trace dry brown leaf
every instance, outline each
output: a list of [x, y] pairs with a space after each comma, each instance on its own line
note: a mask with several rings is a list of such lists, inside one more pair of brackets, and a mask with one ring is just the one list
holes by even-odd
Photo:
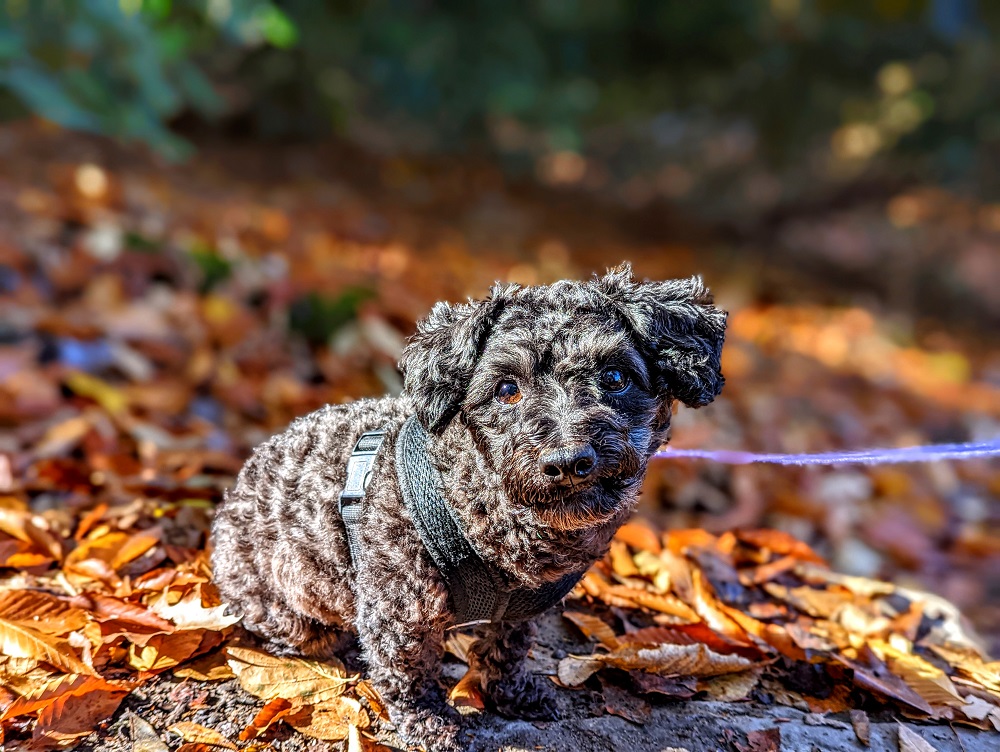
[[15, 657], [30, 658], [48, 663], [57, 668], [71, 674], [95, 674], [94, 670], [88, 666], [79, 658], [66, 640], [42, 634], [37, 631], [18, 622], [13, 622], [0, 619], [0, 654]]
[[160, 632], [169, 633], [175, 631], [175, 625], [158, 616], [142, 605], [111, 596], [95, 593], [78, 595], [69, 601], [75, 606], [85, 609], [107, 625], [105, 633], [113, 633], [117, 630], [124, 632]]
[[173, 674], [180, 678], [189, 678], [201, 681], [215, 681], [228, 679], [236, 677], [227, 661], [226, 655], [221, 651], [209, 653], [182, 666], [174, 669]]
[[18, 590], [0, 591], [0, 619], [21, 624], [44, 634], [61, 635], [83, 628], [89, 621], [87, 613], [52, 595], [38, 591]]
[[233, 750], [237, 750], [237, 746], [218, 731], [193, 722], [185, 721], [172, 724], [167, 730], [181, 737], [185, 742], [200, 743]]
[[349, 686], [357, 681], [357, 675], [348, 675], [342, 663], [335, 660], [321, 662], [295, 658], [276, 657], [251, 648], [236, 646], [230, 646], [225, 649], [229, 659], [229, 664], [244, 690], [266, 701], [281, 697], [290, 701], [295, 705], [318, 704], [327, 701], [332, 701], [342, 695]]
[[826, 566], [825, 560], [813, 551], [809, 546], [788, 533], [773, 529], [746, 529], [736, 531], [736, 537], [741, 541], [761, 549], [766, 549], [780, 556], [791, 556], [803, 562], [807, 562], [821, 566]]
[[873, 652], [887, 664], [892, 673], [900, 677], [931, 706], [961, 707], [965, 702], [948, 675], [932, 664], [917, 655], [905, 653], [894, 648], [891, 644], [876, 640], [869, 640], [868, 645]]
[[658, 534], [644, 521], [634, 520], [623, 525], [615, 534], [615, 539], [629, 545], [636, 550], [646, 550], [658, 555], [662, 548]]
[[868, 715], [864, 710], [856, 709], [850, 710], [850, 718], [852, 726], [856, 736], [866, 747], [870, 745], [870, 721]]
[[112, 569], [111, 564], [118, 552], [130, 537], [127, 533], [120, 531], [111, 531], [99, 536], [86, 538], [73, 550], [66, 555], [64, 562], [64, 569], [89, 574], [89, 570], [81, 566], [84, 562], [92, 559], [102, 562]]
[[210, 607], [202, 606], [201, 586], [197, 585], [179, 601], [171, 606], [168, 601], [168, 594], [165, 590], [160, 597], [153, 600], [147, 605], [157, 615], [174, 623], [178, 629], [203, 629], [216, 631], [224, 629], [238, 622], [241, 617], [234, 615], [226, 615], [226, 604]]
[[583, 683], [595, 672], [606, 666], [628, 671], [639, 670], [664, 676], [688, 676], [707, 677], [746, 671], [755, 665], [752, 661], [737, 655], [721, 655], [700, 644], [688, 645], [675, 645], [666, 644], [648, 648], [625, 647], [607, 654], [598, 654], [585, 657], [569, 656], [561, 661], [558, 667], [558, 678], [564, 686], [576, 686]]
[[264, 705], [251, 722], [239, 735], [240, 741], [248, 741], [261, 735], [271, 726], [282, 719], [293, 707], [290, 701], [283, 698], [275, 698]]
[[641, 574], [632, 558], [627, 546], [622, 540], [613, 540], [610, 545], [609, 556], [612, 568], [615, 573], [622, 577], [632, 577]]
[[44, 520], [40, 517], [36, 517], [27, 511], [0, 507], [0, 531], [9, 535], [21, 541], [32, 545], [45, 554], [49, 560], [59, 560], [62, 556], [62, 545], [58, 539], [44, 527]]
[[168, 634], [155, 634], [141, 644], [132, 643], [129, 647], [129, 665], [141, 672], [158, 672], [178, 665], [194, 655], [202, 644], [203, 630], [190, 630]]
[[898, 728], [898, 739], [900, 752], [937, 752], [936, 748], [915, 732], [901, 724], [897, 724]]
[[68, 745], [80, 737], [88, 735], [99, 723], [112, 715], [128, 693], [128, 689], [110, 688], [106, 687], [89, 689], [84, 692], [79, 689], [74, 692], [61, 695], [39, 711], [32, 738], [33, 744], [39, 748], [51, 748]]
[[358, 700], [345, 696], [338, 696], [318, 704], [303, 706], [293, 714], [286, 715], [284, 720], [298, 731], [308, 736], [329, 741], [339, 741], [347, 738], [351, 727], [366, 728], [370, 723], [368, 716]]
[[605, 710], [609, 713], [618, 716], [638, 725], [644, 725], [649, 719], [652, 712], [652, 706], [645, 700], [636, 696], [624, 689], [612, 684], [604, 684], [602, 692]]
[[122, 544], [115, 554], [110, 562], [111, 567], [116, 570], [146, 553], [161, 540], [162, 530], [156, 526], [136, 533], [128, 537]]
[[699, 681], [698, 686], [699, 691], [705, 692], [710, 699], [721, 702], [734, 702], [745, 700], [756, 687], [760, 680], [760, 671], [752, 670], [712, 677]]
[[781, 748], [781, 735], [779, 727], [771, 727], [773, 728], [748, 731], [747, 738], [748, 743], [746, 747], [740, 746], [741, 752], [779, 752]]
[[563, 616], [577, 626], [587, 639], [596, 639], [603, 645], [612, 649], [618, 647], [618, 639], [613, 630], [607, 623], [595, 616], [575, 611], [564, 611]]
[[360, 680], [355, 687], [355, 691], [358, 696], [367, 700], [372, 711], [378, 716], [384, 720], [389, 720], [388, 712], [380, 695], [368, 681]]
[[806, 586], [791, 588], [769, 582], [763, 584], [763, 589], [771, 596], [792, 606], [801, 612], [817, 618], [831, 618], [836, 611], [852, 601], [852, 595], [847, 592], [829, 589], [819, 589]]
[[461, 632], [453, 631], [448, 633], [444, 645], [445, 651], [450, 653], [466, 664], [469, 662], [469, 653], [474, 643], [478, 640], [473, 635]]
[[469, 669], [449, 693], [449, 699], [455, 707], [468, 707], [480, 710], [485, 708], [484, 700], [481, 689], [481, 675], [477, 669]]

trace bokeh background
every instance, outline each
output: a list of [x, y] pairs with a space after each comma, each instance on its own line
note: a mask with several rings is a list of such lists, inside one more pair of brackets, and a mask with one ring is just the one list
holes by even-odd
[[[709, 409], [677, 413], [675, 445], [799, 452], [991, 438], [1000, 434], [1000, 61], [1000, 5], [982, 0], [530, 0], [509, 3], [209, 0], [0, 0], [0, 505], [34, 510], [56, 521], [141, 497], [188, 505], [194, 546], [204, 543], [198, 510], [218, 500], [252, 446], [296, 416], [325, 403], [399, 390], [395, 361], [406, 338], [433, 301], [483, 295], [496, 278], [534, 284], [587, 275], [627, 259], [643, 277], [703, 274], [731, 315], [725, 364], [727, 392]], [[1000, 472], [990, 461], [900, 467], [793, 470], [660, 460], [651, 471], [641, 510], [662, 525], [703, 527], [776, 526], [807, 540], [842, 570], [934, 590], [961, 605], [997, 654], [1000, 637]]]

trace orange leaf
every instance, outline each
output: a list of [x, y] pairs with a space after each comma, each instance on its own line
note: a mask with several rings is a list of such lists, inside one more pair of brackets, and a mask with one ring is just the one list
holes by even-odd
[[634, 520], [622, 526], [615, 534], [615, 539], [627, 544], [636, 550], [647, 550], [657, 554], [662, 550], [658, 534], [646, 523], [638, 520]]
[[470, 668], [455, 686], [450, 690], [449, 697], [455, 707], [469, 707], [481, 710], [485, 708], [481, 687], [481, 675], [478, 670]]
[[686, 549], [693, 547], [711, 547], [717, 540], [715, 536], [702, 529], [694, 528], [696, 529], [674, 530], [669, 531], [665, 536], [665, 543], [668, 550], [675, 554], [680, 555], [684, 553]]
[[146, 631], [150, 630], [167, 633], [175, 631], [174, 625], [141, 605], [114, 597], [95, 593], [79, 595], [71, 600], [72, 604], [91, 611], [100, 621], [110, 623], [126, 632], [139, 628]]
[[749, 529], [736, 532], [737, 537], [743, 542], [761, 549], [767, 549], [780, 556], [792, 556], [802, 561], [806, 561], [825, 566], [826, 562], [807, 545], [785, 532], [772, 529]]
[[0, 619], [0, 654], [14, 657], [29, 658], [45, 662], [68, 673], [93, 675], [95, 672], [77, 657], [68, 642], [39, 632], [21, 623]]
[[96, 523], [102, 518], [109, 508], [107, 502], [101, 502], [86, 514], [80, 521], [74, 534], [74, 539], [78, 542], [82, 541], [85, 536]]
[[89, 622], [86, 612], [52, 595], [38, 591], [18, 590], [0, 591], [0, 618], [10, 622], [18, 622], [32, 629], [45, 634], [60, 635], [80, 629]]
[[618, 639], [610, 626], [598, 617], [579, 612], [569, 611], [564, 611], [563, 616], [577, 626], [588, 639], [596, 639], [606, 647], [613, 649], [618, 646]]
[[238, 749], [235, 744], [218, 731], [193, 722], [186, 721], [173, 724], [167, 730], [182, 737], [186, 742], [201, 743], [233, 750]]
[[140, 671], [155, 673], [180, 664], [196, 653], [202, 641], [204, 630], [189, 630], [170, 634], [156, 634], [142, 645], [132, 644], [129, 649], [129, 665]]
[[160, 541], [162, 534], [160, 528], [154, 527], [134, 534], [125, 540], [113, 557], [110, 563], [111, 567], [116, 570], [147, 552]]
[[39, 711], [33, 734], [33, 741], [36, 747], [50, 747], [63, 746], [75, 739], [90, 734], [100, 722], [111, 717], [129, 691], [122, 689], [95, 689], [82, 694], [76, 693], [63, 695]]
[[609, 553], [612, 567], [615, 573], [622, 577], [632, 577], [640, 574], [640, 570], [638, 569], [629, 552], [628, 547], [623, 541], [617, 540], [612, 540]]
[[288, 700], [278, 697], [266, 703], [263, 708], [259, 711], [251, 722], [239, 735], [240, 741], [248, 741], [259, 736], [275, 723], [281, 720], [290, 710], [293, 706]]

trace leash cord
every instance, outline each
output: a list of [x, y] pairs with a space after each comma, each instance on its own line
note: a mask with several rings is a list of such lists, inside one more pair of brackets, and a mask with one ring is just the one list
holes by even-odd
[[737, 450], [667, 449], [656, 452], [652, 457], [664, 459], [701, 459], [734, 465], [757, 464], [772, 464], [794, 466], [833, 465], [848, 465], [852, 464], [873, 465], [927, 462], [946, 460], [962, 460], [1000, 457], [1000, 437], [987, 441], [914, 446], [899, 448], [882, 448], [854, 451], [835, 451], [811, 454], [755, 453]]

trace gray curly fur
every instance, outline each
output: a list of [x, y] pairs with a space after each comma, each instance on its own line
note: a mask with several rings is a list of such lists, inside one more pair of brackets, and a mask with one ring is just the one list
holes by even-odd
[[[474, 548], [515, 586], [535, 587], [587, 566], [605, 553], [613, 534], [631, 513], [651, 454], [667, 439], [673, 400], [695, 407], [711, 403], [724, 385], [719, 363], [727, 315], [715, 307], [700, 279], [636, 283], [627, 264], [584, 283], [562, 281], [546, 287], [495, 286], [487, 299], [462, 305], [436, 304], [402, 354], [403, 396], [328, 407], [302, 418], [254, 451], [219, 510], [214, 526], [213, 567], [222, 597], [244, 614], [243, 625], [275, 652], [322, 656], [332, 654], [343, 636], [356, 633], [371, 680], [386, 702], [401, 738], [431, 750], [460, 750], [458, 715], [448, 707], [438, 680], [445, 630], [453, 625], [446, 585], [420, 539], [399, 493], [393, 449], [400, 426], [413, 413], [431, 433], [429, 455], [442, 473], [445, 497]], [[480, 625], [470, 661], [480, 669], [486, 698], [500, 713], [536, 719], [553, 717], [552, 685], [523, 668], [535, 631], [530, 622]], [[363, 508], [359, 557], [352, 563], [337, 503], [351, 450], [362, 432], [387, 429]], [[598, 457], [592, 474], [567, 488], [540, 471], [539, 457], [555, 448], [590, 445]], [[631, 383], [618, 395], [603, 392], [597, 379], [605, 368], [618, 368]], [[515, 380], [523, 397], [514, 405], [501, 404], [495, 397], [499, 381]]]

